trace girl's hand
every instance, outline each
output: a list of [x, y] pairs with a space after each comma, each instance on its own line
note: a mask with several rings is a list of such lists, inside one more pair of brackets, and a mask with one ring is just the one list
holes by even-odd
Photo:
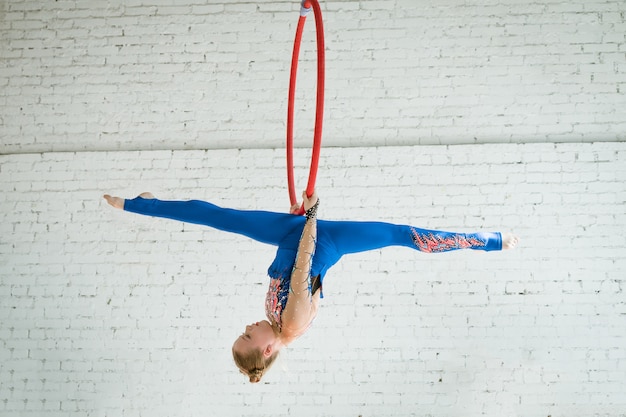
[[306, 191], [303, 192], [303, 200], [304, 210], [306, 211], [313, 207], [317, 202], [318, 201], [318, 197], [316, 192], [314, 189], [312, 196], [310, 197], [307, 196]]
[[301, 206], [298, 202], [290, 207], [289, 213], [292, 214], [298, 214], [299, 211]]

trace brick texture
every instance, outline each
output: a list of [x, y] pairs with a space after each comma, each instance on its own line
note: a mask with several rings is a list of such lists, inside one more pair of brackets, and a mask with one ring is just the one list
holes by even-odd
[[[324, 142], [318, 180], [322, 218], [386, 221], [447, 230], [513, 230], [523, 238], [517, 251], [490, 253], [463, 251], [433, 256], [398, 247], [345, 257], [327, 276], [321, 311], [309, 333], [288, 348], [261, 384], [249, 385], [232, 364], [230, 345], [247, 323], [262, 319], [268, 267], [275, 248], [199, 226], [114, 211], [100, 198], [104, 192], [130, 197], [147, 190], [167, 199], [205, 199], [226, 207], [286, 211], [288, 204], [283, 151], [289, 69], [299, 1], [104, 0], [0, 1], [0, 415], [9, 417], [230, 416], [405, 416], [626, 417], [626, 251], [626, 3], [622, 0], [475, 0], [401, 0], [323, 1], [327, 61]], [[299, 189], [305, 184], [314, 115], [316, 58], [312, 15], [302, 45], [296, 104], [296, 165]]]
[[[523, 238], [517, 251], [488, 253], [466, 251], [429, 255], [397, 247], [346, 257], [328, 273], [321, 311], [309, 333], [288, 348], [262, 384], [250, 385], [231, 362], [230, 345], [246, 323], [262, 319], [267, 269], [275, 249], [240, 237], [197, 226], [116, 211], [100, 199], [104, 191], [130, 197], [148, 189], [164, 199], [201, 198], [229, 207], [285, 211], [288, 205], [282, 149], [42, 153], [0, 156], [0, 414], [4, 416], [475, 416], [625, 416], [626, 404], [626, 340], [625, 255], [626, 145], [622, 143], [486, 145], [324, 148], [318, 184], [323, 203], [319, 215], [333, 219], [374, 219], [451, 230], [513, 230]], [[303, 185], [308, 156], [303, 150], [296, 153], [298, 183]]]
[[[96, 150], [194, 149], [280, 147], [284, 139], [289, 69], [299, 1], [289, 1], [105, 0], [55, 1], [13, 0], [0, 3], [0, 153]], [[613, 141], [626, 139], [626, 2], [619, 0], [524, 1], [518, 0], [401, 0], [355, 1], [322, 1], [327, 47], [325, 142], [333, 146], [368, 146], [428, 144]], [[302, 47], [297, 97], [297, 145], [309, 143], [312, 135], [315, 87], [315, 49], [313, 23], [308, 21]]]

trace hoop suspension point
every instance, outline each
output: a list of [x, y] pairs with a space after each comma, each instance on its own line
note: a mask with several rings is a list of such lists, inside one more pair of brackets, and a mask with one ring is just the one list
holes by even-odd
[[301, 4], [300, 15], [302, 17], [306, 17], [308, 14], [312, 9], [312, 7], [309, 0], [302, 0]]

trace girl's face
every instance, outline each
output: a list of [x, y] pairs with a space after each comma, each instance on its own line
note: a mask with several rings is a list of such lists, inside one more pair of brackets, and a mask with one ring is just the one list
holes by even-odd
[[237, 338], [233, 345], [234, 349], [241, 352], [247, 351], [251, 349], [258, 349], [265, 352], [268, 346], [270, 346], [275, 342], [276, 338], [275, 334], [269, 322], [265, 320], [254, 323], [246, 326], [244, 333]]

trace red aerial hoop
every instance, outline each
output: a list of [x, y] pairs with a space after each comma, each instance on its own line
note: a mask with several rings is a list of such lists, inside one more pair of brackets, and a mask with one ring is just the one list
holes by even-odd
[[[297, 199], [294, 182], [293, 153], [293, 141], [294, 107], [296, 79], [299, 53], [303, 29], [307, 14], [313, 9], [316, 27], [317, 49], [317, 85], [316, 108], [313, 148], [311, 159], [308, 182], [306, 190], [307, 196], [311, 196], [314, 192], [319, 160], [321, 144], [324, 98], [325, 52], [324, 42], [323, 25], [320, 6], [317, 0], [302, 0], [301, 7], [293, 48], [288, 101], [287, 130], [286, 146], [287, 154], [287, 173], [289, 194], [291, 206], [297, 205]], [[299, 211], [294, 214], [304, 214], [304, 208], [300, 207]]]

